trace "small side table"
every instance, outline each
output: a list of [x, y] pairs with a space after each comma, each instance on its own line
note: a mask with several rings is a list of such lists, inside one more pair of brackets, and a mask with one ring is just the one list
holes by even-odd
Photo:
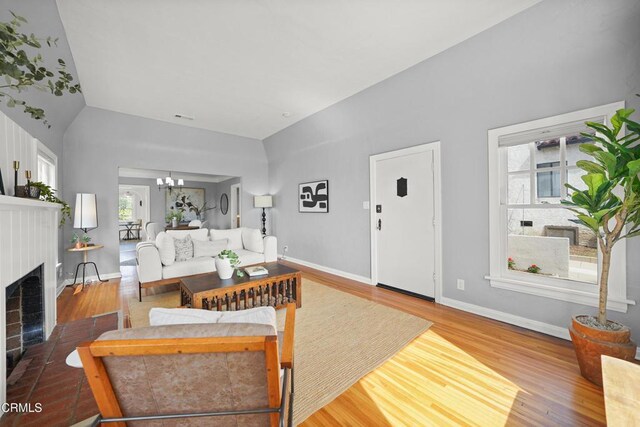
[[109, 280], [101, 280], [97, 266], [94, 262], [88, 262], [88, 255], [89, 251], [96, 250], [100, 249], [104, 247], [103, 245], [93, 245], [91, 246], [84, 246], [80, 248], [73, 247], [68, 249], [68, 252], [83, 252], [83, 262], [79, 263], [76, 268], [73, 284], [75, 285], [77, 280], [79, 269], [82, 266], [83, 271], [82, 276], [82, 282], [75, 288], [74, 295], [82, 291], [85, 283], [86, 266], [90, 264], [94, 266], [99, 282], [106, 282]]

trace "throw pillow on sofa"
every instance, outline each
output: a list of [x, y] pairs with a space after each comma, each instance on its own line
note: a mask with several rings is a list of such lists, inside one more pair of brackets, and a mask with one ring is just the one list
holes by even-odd
[[174, 239], [169, 235], [163, 231], [158, 233], [156, 237], [156, 246], [158, 250], [161, 262], [164, 266], [168, 266], [172, 265], [175, 261], [176, 257]]
[[248, 228], [242, 228], [242, 240], [244, 248], [249, 251], [260, 253], [264, 253], [264, 247], [262, 235], [260, 231], [256, 229]]
[[228, 229], [222, 230], [210, 229], [210, 240], [214, 241], [222, 239], [228, 239], [228, 245], [227, 249], [234, 250], [243, 249], [242, 236], [242, 228], [238, 228], [234, 229]]
[[192, 236], [188, 235], [181, 239], [177, 238], [174, 239], [175, 249], [175, 257], [176, 262], [181, 262], [193, 258], [194, 254], [194, 248], [191, 237]]
[[223, 250], [227, 249], [228, 243], [228, 239], [220, 239], [222, 240], [209, 241], [205, 241], [193, 240], [194, 256], [195, 258], [202, 257], [214, 257], [218, 255]]

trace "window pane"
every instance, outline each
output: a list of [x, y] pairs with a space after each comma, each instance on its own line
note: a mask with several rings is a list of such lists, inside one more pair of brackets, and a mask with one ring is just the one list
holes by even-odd
[[[509, 268], [513, 270], [557, 277], [597, 284], [597, 258], [596, 239], [594, 233], [585, 227], [575, 222], [575, 215], [570, 211], [562, 208], [540, 209], [526, 209], [517, 208], [508, 210], [508, 244], [507, 255], [510, 259]], [[536, 269], [531, 266], [539, 268], [538, 272], [534, 273]]]
[[133, 221], [133, 197], [125, 195], [121, 195], [119, 198], [119, 221]]
[[530, 173], [521, 173], [517, 174], [509, 175], [508, 180], [508, 191], [507, 204], [530, 204], [531, 200], [530, 199], [531, 195], [530, 190]]
[[560, 158], [560, 138], [542, 141], [536, 141], [535, 146], [536, 148], [534, 152], [536, 165], [544, 165], [550, 163], [556, 163], [555, 166], [559, 166]]
[[521, 145], [511, 146], [506, 148], [507, 152], [507, 160], [508, 168], [508, 172], [530, 170], [530, 151], [529, 144], [523, 144]]
[[566, 149], [566, 158], [569, 165], [575, 165], [578, 160], [589, 160], [593, 161], [593, 157], [585, 153], [581, 152], [579, 148], [581, 144], [594, 142], [590, 139], [579, 135], [567, 136]]

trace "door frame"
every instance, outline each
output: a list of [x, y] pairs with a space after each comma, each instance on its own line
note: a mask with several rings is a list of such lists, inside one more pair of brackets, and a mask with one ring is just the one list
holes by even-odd
[[[242, 227], [242, 183], [237, 183], [230, 186], [230, 224], [230, 229], [238, 228]], [[236, 216], [240, 216], [240, 222], [236, 228]], [[235, 205], [234, 200], [237, 202], [238, 208], [237, 213], [235, 210]]]
[[442, 216], [441, 201], [441, 158], [440, 141], [432, 142], [397, 150], [370, 155], [369, 165], [370, 173], [370, 202], [369, 206], [370, 214], [370, 245], [371, 251], [370, 255], [371, 269], [371, 285], [376, 286], [378, 282], [377, 277], [377, 253], [376, 214], [375, 210], [376, 202], [376, 162], [381, 160], [390, 159], [396, 157], [431, 151], [433, 152], [434, 186], [434, 196], [435, 256], [435, 293], [434, 298], [437, 303], [442, 299], [442, 229], [441, 220]]

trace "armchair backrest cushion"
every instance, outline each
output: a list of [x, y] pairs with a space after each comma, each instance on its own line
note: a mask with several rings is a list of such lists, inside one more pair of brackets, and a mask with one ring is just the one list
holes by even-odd
[[174, 264], [176, 256], [174, 238], [166, 232], [162, 231], [156, 235], [156, 246], [158, 249], [159, 254], [161, 263], [165, 266], [169, 266]]
[[261, 232], [257, 229], [248, 228], [244, 227], [242, 230], [242, 240], [244, 249], [254, 252], [260, 253], [264, 253], [264, 245], [262, 236]]
[[166, 232], [175, 238], [183, 238], [189, 235], [192, 240], [197, 240], [204, 241], [208, 240], [208, 229], [195, 229], [193, 230], [170, 230]]
[[219, 239], [221, 240], [209, 241], [205, 241], [193, 240], [194, 257], [214, 257], [218, 255], [223, 250], [227, 249], [228, 245], [228, 239]]
[[238, 228], [234, 229], [227, 229], [223, 230], [213, 229], [210, 230], [210, 239], [213, 240], [228, 239], [228, 249], [233, 250], [239, 249], [243, 249], [242, 234], [242, 228]]
[[[237, 410], [265, 407], [269, 406], [265, 352], [260, 351], [206, 353], [130, 356], [106, 356], [102, 358], [122, 412], [124, 416]], [[98, 340], [129, 340], [242, 336], [269, 336], [274, 334], [271, 326], [256, 324], [215, 324], [157, 326], [105, 332]], [[216, 425], [269, 425], [269, 415], [224, 416], [215, 418]], [[203, 417], [178, 420], [156, 421], [157, 425], [170, 426], [177, 425], [210, 426], [213, 418]], [[130, 426], [155, 424], [133, 422], [126, 424]]]

